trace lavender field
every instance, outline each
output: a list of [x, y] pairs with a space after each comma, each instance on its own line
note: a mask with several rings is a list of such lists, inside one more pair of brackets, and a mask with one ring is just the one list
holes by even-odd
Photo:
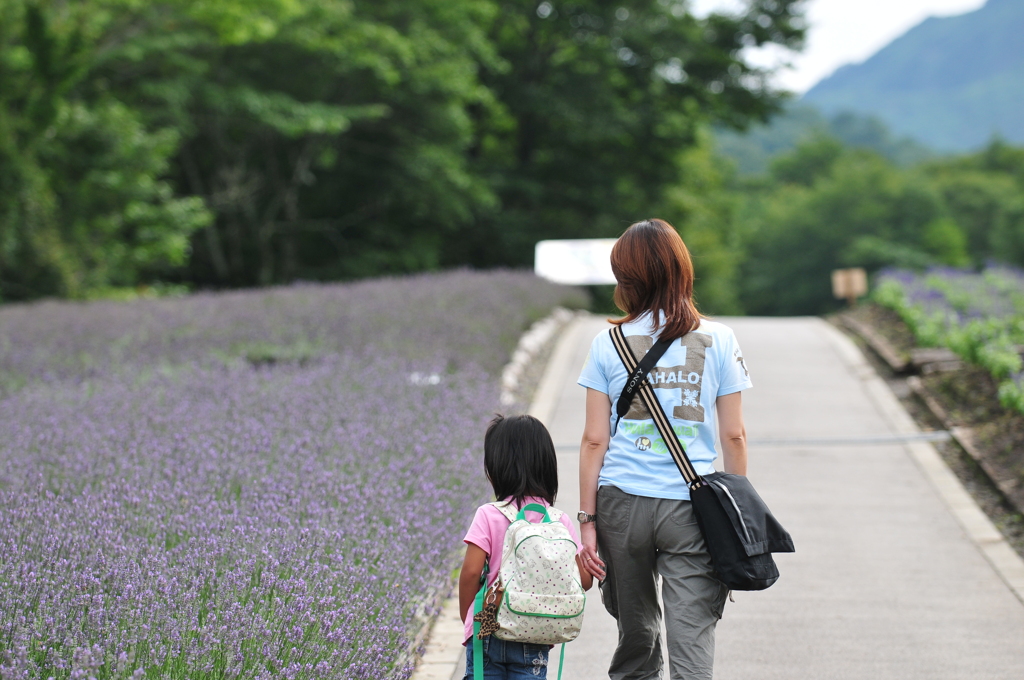
[[907, 271], [884, 271], [877, 276], [874, 297], [877, 302], [898, 312], [923, 346], [947, 346], [968, 361], [983, 367], [999, 382], [999, 396], [1004, 405], [1024, 412], [1024, 363], [1021, 359], [1021, 351], [1024, 346], [1024, 270], [1005, 266], [993, 266], [980, 273], [949, 268], [935, 268], [921, 274]]
[[314, 285], [128, 303], [48, 303], [0, 308], [0, 678], [404, 678], [411, 672], [411, 643], [450, 575], [465, 522], [486, 493], [480, 460], [483, 425], [498, 406], [498, 376], [522, 330], [557, 304], [583, 305], [582, 293], [545, 283], [528, 274], [459, 272], [339, 285]]

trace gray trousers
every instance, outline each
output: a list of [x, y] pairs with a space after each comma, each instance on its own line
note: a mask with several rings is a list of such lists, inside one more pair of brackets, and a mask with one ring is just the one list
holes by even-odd
[[618, 643], [609, 671], [611, 680], [641, 680], [661, 678], [663, 665], [661, 634], [662, 613], [657, 600], [657, 580], [660, 575], [665, 615], [670, 675], [671, 680], [712, 680], [715, 627], [722, 614], [729, 590], [713, 576], [712, 564], [689, 501], [659, 499], [632, 495], [612, 486], [601, 486], [597, 500], [597, 534], [600, 557], [607, 563], [607, 577], [600, 587], [604, 605], [618, 623]]

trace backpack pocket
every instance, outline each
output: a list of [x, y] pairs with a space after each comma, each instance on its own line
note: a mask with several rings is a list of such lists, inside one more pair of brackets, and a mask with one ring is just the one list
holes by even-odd
[[577, 594], [546, 594], [506, 591], [502, 609], [506, 609], [511, 613], [518, 616], [556, 618], [566, 619], [582, 616], [585, 605], [585, 596], [581, 587], [581, 592]]
[[515, 584], [510, 584], [497, 616], [500, 628], [493, 635], [504, 640], [543, 644], [556, 644], [574, 640], [581, 630], [586, 598], [581, 586], [576, 594], [526, 592], [515, 589]]

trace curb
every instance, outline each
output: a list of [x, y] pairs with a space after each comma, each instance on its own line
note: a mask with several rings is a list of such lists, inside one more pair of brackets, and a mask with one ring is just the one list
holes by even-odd
[[[1016, 478], [1007, 478], [987, 460], [975, 444], [974, 435], [974, 428], [954, 425], [948, 414], [922, 382], [919, 376], [913, 375], [906, 378], [906, 384], [938, 422], [949, 432], [950, 436], [963, 451], [977, 463], [982, 473], [995, 488], [1007, 504], [1017, 512], [1024, 514], [1024, 489], [1020, 488]], [[894, 364], [890, 356], [895, 356], [895, 351], [886, 340], [869, 327], [844, 314], [836, 317], [841, 324], [858, 337], [897, 374], [909, 365], [900, 368]], [[926, 374], [935, 370], [942, 370], [942, 366], [953, 362], [944, 358], [924, 365], [922, 372]], [[911, 351], [929, 352], [933, 350], [919, 349]], [[956, 364], [963, 365], [958, 358]], [[929, 370], [930, 366], [939, 368]]]
[[917, 377], [911, 377], [906, 380], [909, 388], [924, 404], [931, 413], [950, 433], [953, 439], [968, 456], [976, 462], [983, 473], [1001, 495], [1003, 500], [1018, 513], [1024, 514], [1024, 496], [1022, 496], [1016, 479], [1005, 479], [981, 452], [975, 444], [974, 429], [970, 427], [955, 426], [945, 410]]
[[[409, 680], [459, 680], [464, 663], [464, 649], [462, 645], [464, 629], [463, 623], [459, 615], [459, 601], [457, 595], [445, 600], [441, 611], [428, 636], [424, 654]], [[554, 410], [562, 386], [567, 374], [574, 369], [567, 360], [574, 348], [581, 322], [590, 317], [586, 314], [578, 314], [561, 328], [561, 334], [546, 366], [528, 413], [541, 420], [546, 422]]]
[[533, 362], [552, 337], [556, 336], [572, 323], [573, 319], [583, 312], [569, 310], [562, 307], [556, 307], [550, 314], [534, 323], [520, 338], [508, 364], [504, 367], [501, 378], [502, 391], [500, 397], [500, 404], [506, 407], [517, 403], [517, 394], [522, 387], [521, 380], [529, 364]]
[[579, 314], [563, 328], [562, 333], [544, 371], [528, 413], [545, 423], [549, 422], [560, 396], [560, 391], [570, 373], [578, 369], [569, 362], [577, 342], [577, 337], [584, 322], [590, 318], [590, 314]]
[[459, 604], [458, 597], [450, 597], [445, 602], [430, 632], [424, 654], [410, 680], [457, 680], [461, 669], [464, 650], [462, 646], [463, 623], [459, 615]]
[[[905, 450], [923, 472], [965, 532], [1018, 600], [1024, 605], [1024, 560], [1013, 549], [945, 463], [931, 443], [924, 441], [908, 441], [903, 444]], [[896, 433], [911, 435], [921, 433], [917, 425], [882, 378], [880, 378], [854, 343], [828, 322], [820, 320], [827, 336], [843, 361], [862, 381], [865, 391], [881, 415]]]
[[890, 368], [896, 375], [907, 371], [909, 361], [893, 348], [888, 341], [871, 328], [845, 313], [837, 315], [838, 321], [863, 339], [868, 345]]

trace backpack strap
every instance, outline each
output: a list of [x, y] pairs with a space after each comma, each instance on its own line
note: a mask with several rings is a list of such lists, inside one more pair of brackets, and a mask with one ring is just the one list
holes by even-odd
[[495, 501], [495, 502], [488, 503], [498, 509], [506, 519], [508, 519], [510, 523], [514, 522], [519, 511], [513, 506], [511, 502], [499, 501]]
[[473, 611], [474, 615], [472, 643], [473, 647], [474, 680], [484, 680], [483, 671], [484, 660], [483, 657], [483, 646], [482, 641], [479, 637], [481, 627], [481, 623], [475, 620], [475, 615], [479, 613], [483, 610], [485, 594], [487, 589], [487, 579], [489, 570], [487, 561], [486, 560], [484, 566], [481, 576], [481, 586], [474, 600]]
[[[510, 523], [517, 521], [519, 515], [521, 510], [517, 509], [510, 502], [496, 501], [488, 504], [497, 508]], [[530, 512], [543, 512], [547, 515], [547, 519], [552, 522], [557, 521], [565, 513], [551, 506], [541, 506], [538, 504], [529, 504], [523, 507]], [[540, 506], [544, 510], [537, 510]]]

